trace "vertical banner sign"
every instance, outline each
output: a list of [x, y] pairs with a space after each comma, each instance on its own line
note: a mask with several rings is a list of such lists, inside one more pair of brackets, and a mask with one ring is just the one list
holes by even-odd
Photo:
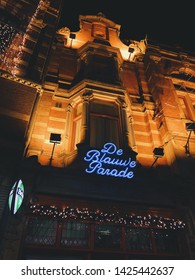
[[10, 192], [9, 197], [8, 204], [10, 211], [14, 214], [18, 213], [17, 212], [21, 206], [22, 202], [24, 198], [24, 186], [21, 180], [17, 180], [14, 184]]

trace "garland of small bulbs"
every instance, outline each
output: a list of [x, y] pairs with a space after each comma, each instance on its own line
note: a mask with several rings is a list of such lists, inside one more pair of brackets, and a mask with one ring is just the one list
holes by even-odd
[[185, 229], [185, 224], [182, 220], [178, 219], [171, 218], [158, 216], [151, 216], [150, 214], [142, 216], [143, 215], [130, 214], [132, 215], [126, 214], [122, 215], [118, 212], [106, 212], [99, 210], [92, 211], [87, 208], [78, 209], [80, 208], [72, 208], [68, 206], [62, 209], [55, 206], [47, 205], [31, 204], [29, 209], [31, 214], [59, 219], [63, 219], [83, 221], [103, 223], [104, 222], [109, 223], [122, 224], [137, 227], [154, 227], [162, 229], [172, 229], [170, 230]]

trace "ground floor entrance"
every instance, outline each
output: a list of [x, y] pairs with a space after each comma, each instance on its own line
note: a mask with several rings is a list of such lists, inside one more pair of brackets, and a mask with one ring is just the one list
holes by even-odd
[[21, 252], [21, 259], [185, 259], [187, 256], [185, 234], [185, 222], [180, 214], [174, 209], [148, 207], [133, 206], [129, 203], [81, 200], [74, 200], [63, 198], [53, 198], [45, 196], [38, 196], [37, 202], [30, 205], [26, 216], [26, 224]]

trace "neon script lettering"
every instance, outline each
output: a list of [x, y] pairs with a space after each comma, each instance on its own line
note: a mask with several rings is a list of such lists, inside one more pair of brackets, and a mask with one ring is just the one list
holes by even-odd
[[[89, 163], [88, 167], [84, 170], [89, 174], [95, 173], [99, 175], [104, 175], [117, 177], [126, 178], [130, 179], [134, 177], [134, 172], [129, 169], [135, 168], [136, 164], [136, 162], [131, 160], [131, 158], [126, 159], [120, 158], [123, 154], [123, 150], [121, 149], [117, 149], [116, 145], [112, 143], [106, 143], [100, 151], [98, 150], [92, 149], [94, 150], [89, 150], [84, 158], [85, 161]], [[109, 166], [109, 168], [106, 167]]]

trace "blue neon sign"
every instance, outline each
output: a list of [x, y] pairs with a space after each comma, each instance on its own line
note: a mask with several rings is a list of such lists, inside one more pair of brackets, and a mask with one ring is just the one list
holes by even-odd
[[123, 150], [121, 149], [117, 149], [116, 145], [112, 143], [106, 143], [101, 150], [92, 149], [87, 152], [85, 157], [84, 158], [85, 161], [89, 163], [88, 167], [85, 169], [86, 173], [93, 174], [103, 175], [117, 177], [131, 179], [134, 177], [134, 172], [132, 171], [136, 166], [136, 162], [134, 161], [130, 158], [125, 159], [121, 156], [123, 156]]

